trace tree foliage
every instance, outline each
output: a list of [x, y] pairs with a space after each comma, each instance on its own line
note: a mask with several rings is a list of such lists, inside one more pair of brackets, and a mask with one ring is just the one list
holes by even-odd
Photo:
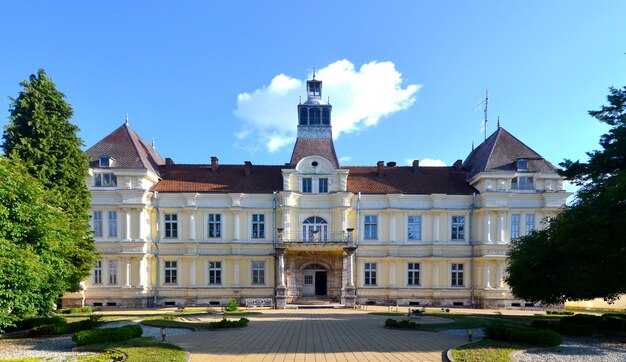
[[65, 271], [73, 268], [71, 261], [64, 257], [66, 249], [72, 247], [73, 241], [70, 237], [73, 226], [70, 221], [58, 207], [51, 205], [47, 202], [47, 193], [37, 180], [28, 173], [26, 167], [21, 162], [1, 157], [0, 162], [0, 330], [34, 314], [44, 314], [48, 312], [55, 301], [64, 290], [68, 289], [70, 281]]
[[21, 83], [23, 88], [18, 97], [11, 100], [9, 123], [5, 128], [3, 136], [4, 142], [2, 146], [7, 157], [19, 161], [24, 165], [24, 169], [39, 181], [46, 191], [47, 197], [46, 201], [59, 208], [73, 227], [66, 231], [71, 241], [67, 248], [60, 251], [68, 263], [65, 273], [68, 283], [64, 284], [70, 290], [78, 290], [79, 282], [89, 274], [95, 260], [96, 250], [89, 224], [90, 195], [85, 182], [88, 169], [88, 159], [81, 147], [83, 143], [77, 134], [79, 128], [70, 122], [73, 112], [72, 108], [65, 100], [65, 96], [57, 90], [55, 85], [42, 69]]
[[562, 175], [581, 187], [573, 204], [564, 208], [560, 214], [548, 221], [547, 227], [512, 242], [509, 258], [507, 282], [516, 296], [529, 301], [540, 301], [547, 304], [560, 303], [570, 300], [585, 300], [602, 297], [611, 303], [626, 291], [626, 87], [621, 89], [611, 88], [607, 98], [609, 105], [588, 113], [596, 119], [611, 126], [609, 132], [601, 136], [600, 143], [602, 149], [588, 152], [589, 160], [585, 162], [566, 160], [559, 165], [563, 168]]

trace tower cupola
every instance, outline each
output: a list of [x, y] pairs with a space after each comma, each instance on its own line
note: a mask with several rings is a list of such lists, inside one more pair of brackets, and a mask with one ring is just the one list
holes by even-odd
[[298, 137], [310, 138], [312, 133], [317, 138], [332, 138], [331, 123], [331, 115], [332, 107], [328, 101], [325, 105], [322, 100], [322, 81], [315, 79], [315, 74], [313, 74], [313, 79], [307, 81], [307, 101], [298, 105]]

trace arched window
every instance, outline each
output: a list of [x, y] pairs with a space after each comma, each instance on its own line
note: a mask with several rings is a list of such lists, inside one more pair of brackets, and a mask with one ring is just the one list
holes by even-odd
[[317, 108], [312, 108], [309, 113], [309, 124], [312, 125], [319, 125], [320, 123], [320, 110]]
[[330, 125], [330, 111], [328, 108], [324, 108], [322, 111], [322, 124], [325, 125]]
[[328, 240], [328, 223], [322, 218], [315, 216], [314, 217], [310, 217], [304, 220], [302, 227], [303, 233], [303, 240], [306, 242], [324, 242]]
[[300, 125], [307, 125], [308, 123], [308, 110], [306, 107], [302, 107], [301, 109], [300, 107], [299, 124]]

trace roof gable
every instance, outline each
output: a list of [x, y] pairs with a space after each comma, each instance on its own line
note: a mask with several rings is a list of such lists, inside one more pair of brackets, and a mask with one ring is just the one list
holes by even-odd
[[525, 144], [503, 128], [499, 127], [495, 132], [469, 154], [463, 164], [463, 168], [468, 171], [468, 177], [471, 178], [481, 172], [506, 171], [516, 171], [516, 161], [520, 159], [524, 159], [528, 161], [528, 172], [556, 172], [557, 168]]
[[164, 161], [157, 151], [125, 123], [86, 151], [91, 158], [90, 167], [99, 167], [98, 161], [101, 156], [106, 156], [110, 157], [115, 161], [111, 168], [146, 169], [153, 172], [158, 175], [159, 166], [164, 165]]

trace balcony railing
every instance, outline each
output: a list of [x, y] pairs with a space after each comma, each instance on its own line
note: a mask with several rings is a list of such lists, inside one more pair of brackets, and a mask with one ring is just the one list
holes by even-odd
[[296, 243], [301, 244], [345, 244], [351, 247], [354, 243], [354, 231], [352, 230], [341, 232], [328, 232], [314, 231], [306, 233], [300, 232], [286, 232], [282, 229], [277, 229], [277, 238], [276, 242], [279, 244], [292, 244]]
[[535, 188], [533, 183], [511, 183], [511, 190], [535, 190]]

